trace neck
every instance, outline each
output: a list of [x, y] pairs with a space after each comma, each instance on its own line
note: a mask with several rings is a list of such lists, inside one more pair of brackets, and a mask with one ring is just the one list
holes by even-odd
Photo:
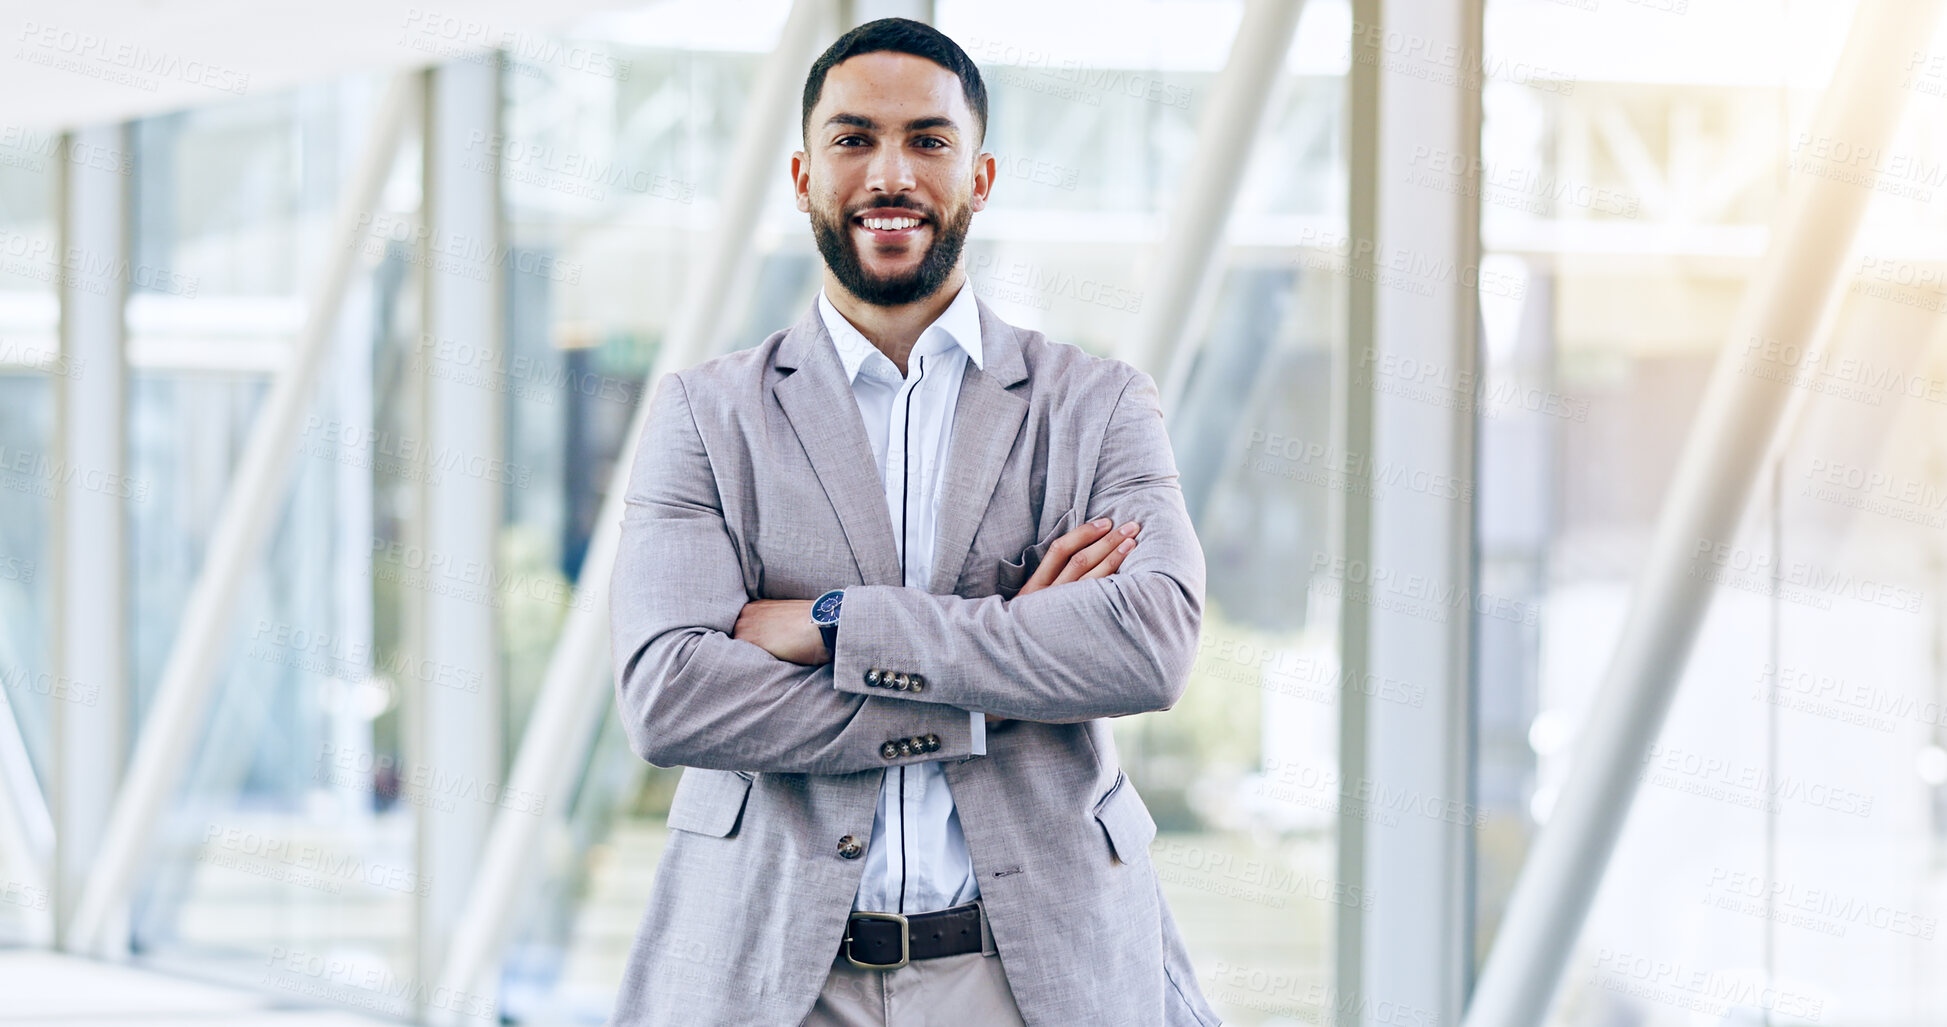
[[921, 333], [942, 315], [966, 280], [964, 270], [956, 266], [942, 286], [931, 295], [911, 303], [898, 306], [882, 306], [866, 303], [841, 285], [828, 267], [824, 272], [824, 289], [832, 305], [899, 369], [902, 375], [907, 374], [907, 360]]

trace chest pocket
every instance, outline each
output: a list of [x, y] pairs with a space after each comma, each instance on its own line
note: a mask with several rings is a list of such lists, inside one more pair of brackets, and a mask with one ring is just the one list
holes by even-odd
[[694, 768], [685, 768], [673, 794], [666, 825], [673, 830], [682, 830], [713, 837], [727, 837], [736, 831], [753, 779], [737, 772]]

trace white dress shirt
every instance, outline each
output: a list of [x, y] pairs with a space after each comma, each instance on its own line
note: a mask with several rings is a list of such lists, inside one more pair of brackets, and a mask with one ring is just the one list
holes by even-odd
[[[927, 589], [932, 574], [941, 470], [948, 457], [952, 420], [968, 359], [983, 367], [978, 311], [972, 290], [964, 283], [940, 317], [923, 331], [908, 358], [907, 377], [832, 305], [821, 288], [818, 307], [853, 388], [884, 489], [907, 586]], [[963, 904], [978, 896], [978, 886], [950, 790], [938, 760], [888, 768], [880, 792], [854, 910], [921, 913]], [[970, 712], [974, 755], [984, 754], [984, 713]], [[841, 610], [838, 631], [843, 638], [845, 615]]]

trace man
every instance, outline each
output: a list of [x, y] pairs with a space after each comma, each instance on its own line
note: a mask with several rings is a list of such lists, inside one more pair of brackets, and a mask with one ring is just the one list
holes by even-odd
[[1120, 769], [1107, 718], [1170, 708], [1182, 695], [1200, 629], [1206, 566], [1181, 496], [1152, 378], [1003, 323], [971, 292], [959, 256], [972, 213], [985, 207], [996, 162], [980, 150], [988, 111], [979, 72], [958, 45], [922, 23], [886, 18], [846, 33], [813, 66], [804, 91], [804, 145], [789, 170], [826, 265], [821, 295], [792, 330], [660, 380], [634, 462], [612, 591], [612, 638], [620, 713], [636, 753], [655, 765], [685, 767], [668, 812], [670, 835], [610, 1022], [620, 1027], [659, 1025], [1200, 1025], [1219, 1023], [1204, 999], [1147, 855], [1157, 827]]

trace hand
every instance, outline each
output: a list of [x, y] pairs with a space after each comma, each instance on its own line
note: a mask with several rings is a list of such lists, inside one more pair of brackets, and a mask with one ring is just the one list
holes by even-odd
[[[1029, 581], [1016, 593], [1016, 598], [1059, 584], [1108, 576], [1116, 571], [1136, 545], [1141, 526], [1138, 522], [1130, 522], [1111, 532], [1112, 519], [1103, 518], [1082, 525], [1067, 532], [1050, 545]], [[1008, 719], [986, 714], [987, 724], [992, 725]]]
[[1114, 531], [1109, 531], [1112, 521], [1108, 518], [1101, 518], [1070, 530], [1051, 544], [1033, 574], [1017, 593], [1015, 599], [1054, 585], [1080, 580], [1106, 577], [1115, 572], [1137, 543], [1141, 524], [1131, 521]]
[[757, 645], [779, 659], [797, 664], [816, 665], [832, 661], [832, 654], [825, 648], [821, 633], [811, 619], [812, 600], [754, 600], [745, 604], [740, 611], [731, 637]]

